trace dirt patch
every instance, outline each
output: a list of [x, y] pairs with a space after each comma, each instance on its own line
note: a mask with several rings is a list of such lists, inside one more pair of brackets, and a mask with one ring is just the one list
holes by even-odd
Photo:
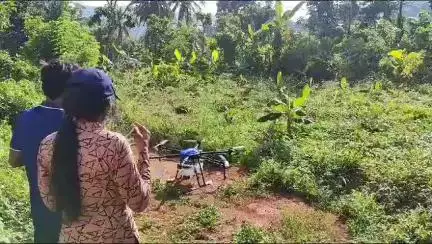
[[[172, 242], [172, 235], [178, 231], [179, 225], [184, 224], [185, 220], [207, 206], [212, 205], [217, 207], [221, 216], [218, 226], [212, 230], [201, 231], [192, 241], [232, 242], [233, 236], [241, 227], [243, 223], [248, 223], [271, 232], [284, 226], [284, 216], [288, 213], [289, 226], [307, 232], [311, 223], [320, 227], [316, 231], [325, 231], [329, 237], [325, 241], [342, 242], [349, 240], [346, 227], [334, 215], [317, 210], [300, 199], [295, 197], [275, 196], [263, 198], [253, 198], [247, 197], [234, 202], [226, 201], [218, 196], [218, 192], [223, 187], [246, 177], [246, 170], [235, 167], [231, 167], [228, 171], [228, 178], [224, 179], [223, 173], [218, 169], [209, 169], [205, 171], [206, 182], [211, 180], [212, 184], [189, 191], [174, 201], [168, 201], [163, 204], [153, 194], [150, 206], [145, 213], [136, 216], [141, 235], [141, 242]], [[152, 178], [164, 182], [175, 177], [178, 161], [174, 160], [150, 160]], [[192, 189], [197, 187], [196, 178], [180, 182], [180, 186]], [[317, 217], [317, 224], [313, 223]], [[325, 225], [325, 228], [319, 225]]]

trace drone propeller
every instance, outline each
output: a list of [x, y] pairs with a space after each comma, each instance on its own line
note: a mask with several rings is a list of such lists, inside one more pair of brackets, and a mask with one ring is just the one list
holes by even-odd
[[162, 146], [168, 143], [170, 141], [168, 140], [164, 140], [162, 141], [156, 145], [154, 147], [155, 150], [158, 151], [160, 146]]

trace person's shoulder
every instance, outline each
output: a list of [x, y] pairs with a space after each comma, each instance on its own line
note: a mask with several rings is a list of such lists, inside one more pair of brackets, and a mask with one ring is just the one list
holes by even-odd
[[42, 145], [49, 146], [54, 144], [57, 134], [57, 132], [54, 132], [50, 134], [43, 139], [40, 144]]
[[112, 131], [108, 131], [108, 134], [115, 140], [119, 142], [126, 143], [127, 143], [127, 140], [125, 136], [120, 133]]
[[22, 124], [26, 124], [26, 121], [29, 120], [31, 121], [34, 114], [38, 107], [37, 105], [36, 107], [35, 107], [28, 109], [25, 110], [19, 113], [15, 118], [15, 126], [18, 125]]
[[106, 133], [108, 138], [116, 143], [117, 145], [122, 147], [129, 144], [129, 143], [126, 137], [120, 133], [107, 130], [105, 131]]

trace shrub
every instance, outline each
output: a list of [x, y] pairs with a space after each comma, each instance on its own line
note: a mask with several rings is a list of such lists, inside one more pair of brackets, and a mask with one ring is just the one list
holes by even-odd
[[411, 242], [409, 243], [429, 242], [432, 238], [432, 226], [431, 222], [432, 218], [430, 211], [421, 207], [419, 207], [406, 213], [395, 216], [395, 222], [386, 233], [386, 237], [387, 241], [391, 242], [406, 243]]
[[388, 52], [395, 42], [396, 38], [397, 28], [390, 22], [386, 20], [381, 20], [376, 27], [372, 28], [356, 29], [352, 35], [344, 38], [341, 42], [335, 45], [334, 56], [332, 62], [334, 67], [340, 76], [344, 76], [351, 80], [357, 80], [365, 78], [369, 74], [378, 70], [379, 62], [384, 55]]
[[81, 66], [88, 67], [95, 67], [98, 63], [100, 54], [99, 50], [100, 48], [99, 44], [89, 30], [78, 22], [71, 20], [68, 16], [63, 16], [57, 20], [48, 22], [44, 22], [40, 17], [26, 19], [25, 26], [25, 30], [29, 37], [29, 39], [24, 48], [24, 55], [35, 63], [38, 63], [40, 59], [47, 60], [54, 58], [59, 58], [64, 61], [81, 64]]
[[268, 234], [263, 230], [257, 227], [255, 227], [249, 224], [242, 224], [241, 228], [234, 236], [234, 243], [268, 243], [270, 239]]
[[42, 97], [41, 94], [36, 87], [36, 83], [24, 80], [17, 82], [13, 80], [8, 80], [0, 83], [0, 119], [3, 120], [7, 119], [11, 121], [22, 111], [31, 107], [42, 101]]
[[8, 147], [11, 136], [11, 127], [7, 124], [5, 120], [0, 123], [0, 241], [5, 242], [29, 242], [32, 238], [32, 222], [30, 218], [30, 207], [28, 194], [28, 183], [26, 177], [25, 171], [21, 169], [11, 169], [8, 164]]
[[412, 79], [417, 72], [422, 68], [423, 64], [424, 55], [424, 51], [418, 52], [412, 52], [408, 53], [404, 50], [394, 50], [389, 52], [387, 57], [380, 60], [379, 65], [381, 70], [392, 79], [396, 81], [403, 82], [405, 83]]
[[11, 76], [12, 70], [14, 66], [14, 62], [13, 60], [6, 51], [0, 50], [0, 79], [7, 79], [11, 78]]
[[193, 218], [197, 221], [201, 227], [209, 229], [212, 229], [217, 226], [218, 222], [220, 218], [220, 214], [218, 210], [215, 206], [211, 205], [199, 211], [197, 215]]

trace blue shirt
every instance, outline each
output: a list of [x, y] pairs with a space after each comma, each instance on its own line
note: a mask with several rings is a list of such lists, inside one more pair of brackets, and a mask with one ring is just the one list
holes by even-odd
[[17, 118], [12, 137], [11, 144], [11, 148], [14, 150], [20, 151], [23, 156], [23, 163], [25, 167], [29, 183], [30, 195], [31, 211], [34, 223], [48, 222], [54, 224], [60, 221], [59, 214], [53, 213], [48, 210], [44, 204], [41, 198], [38, 186], [37, 167], [37, 156], [40, 143], [45, 137], [59, 129], [63, 119], [63, 110], [59, 108], [49, 107], [41, 105], [25, 111]]

